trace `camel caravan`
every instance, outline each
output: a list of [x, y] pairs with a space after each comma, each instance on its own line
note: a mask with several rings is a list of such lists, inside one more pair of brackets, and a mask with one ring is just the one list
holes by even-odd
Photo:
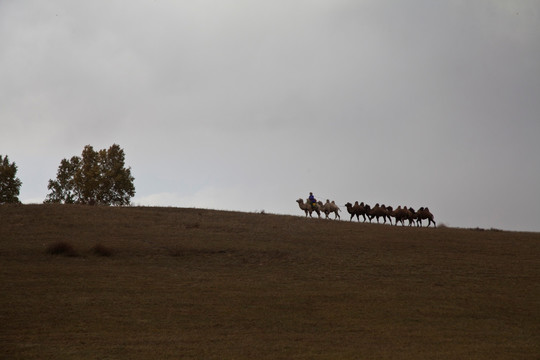
[[[349, 201], [345, 205], [350, 216], [350, 222], [356, 216], [358, 223], [361, 215], [365, 223], [367, 219], [371, 223], [374, 218], [379, 224], [381, 219], [385, 225], [387, 220], [392, 224], [392, 218], [394, 218], [394, 225], [400, 223], [403, 227], [407, 221], [409, 226], [415, 225], [420, 227], [423, 226], [422, 221], [426, 219], [428, 228], [433, 222], [433, 226], [436, 227], [436, 223], [433, 215], [427, 207], [422, 207], [416, 210], [410, 207], [405, 207], [398, 206], [395, 210], [390, 206], [376, 204], [373, 208], [369, 205], [356, 201], [353, 206]], [[339, 211], [341, 211], [338, 205], [333, 201], [326, 200], [324, 204], [320, 201], [315, 201], [311, 195], [305, 202], [301, 198], [295, 201], [299, 204], [300, 209], [304, 211], [306, 216], [312, 217], [314, 211], [320, 219], [323, 212], [328, 220], [331, 213], [334, 213], [334, 219], [340, 219]]]

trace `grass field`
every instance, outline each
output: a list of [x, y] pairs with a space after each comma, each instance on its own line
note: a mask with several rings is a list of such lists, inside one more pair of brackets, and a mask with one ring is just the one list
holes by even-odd
[[540, 359], [540, 233], [530, 233], [448, 228], [418, 228], [312, 219], [294, 216], [176, 208], [96, 207], [61, 205], [0, 206], [0, 359], [502, 359]]

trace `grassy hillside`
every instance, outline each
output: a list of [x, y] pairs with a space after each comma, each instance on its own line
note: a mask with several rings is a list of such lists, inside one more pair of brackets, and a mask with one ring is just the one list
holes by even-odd
[[540, 356], [540, 234], [443, 228], [416, 228], [312, 219], [302, 217], [178, 208], [123, 208], [43, 205], [0, 206], [0, 358], [11, 359], [459, 359], [531, 359]]

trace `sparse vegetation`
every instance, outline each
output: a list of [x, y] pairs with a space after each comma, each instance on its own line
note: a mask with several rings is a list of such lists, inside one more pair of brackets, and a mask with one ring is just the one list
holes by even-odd
[[192, 223], [188, 223], [184, 225], [185, 229], [198, 229], [200, 227], [200, 223], [198, 222], [194, 222]]
[[98, 243], [94, 247], [93, 246], [91, 250], [93, 254], [98, 256], [109, 257], [113, 255], [113, 250], [106, 246]]
[[[0, 205], [0, 285], [0, 358], [17, 359], [69, 358], [160, 359], [486, 359], [533, 359], [540, 353], [540, 285], [540, 234], [469, 229], [401, 227], [344, 221], [324, 221], [297, 216], [171, 208], [101, 207], [50, 205]], [[42, 249], [63, 243], [64, 255], [75, 249], [90, 256], [71, 258], [50, 255]], [[110, 260], [89, 253], [98, 246], [114, 251]]]
[[73, 246], [69, 243], [65, 241], [59, 241], [52, 244], [47, 247], [46, 252], [51, 255], [62, 255], [72, 257], [80, 256], [79, 255]]

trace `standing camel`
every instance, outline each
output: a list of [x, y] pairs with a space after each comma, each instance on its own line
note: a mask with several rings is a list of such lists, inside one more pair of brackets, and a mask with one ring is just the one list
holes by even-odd
[[416, 212], [417, 218], [417, 222], [421, 227], [422, 225], [422, 220], [427, 219], [429, 224], [427, 226], [428, 228], [432, 221], [435, 228], [436, 227], [436, 223], [435, 223], [433, 214], [429, 211], [429, 208], [425, 207], [426, 208], [422, 207]]
[[299, 199], [295, 201], [299, 204], [300, 209], [304, 211], [307, 217], [309, 213], [309, 216], [312, 217], [312, 212], [315, 211], [318, 215], [319, 219], [320, 217], [320, 210], [318, 204], [315, 203], [312, 207], [309, 202], [304, 203], [303, 199]]
[[334, 201], [330, 202], [327, 198], [325, 205], [320, 201], [319, 200], [318, 204], [320, 208], [325, 214], [327, 219], [328, 219], [330, 213], [334, 213], [335, 215], [334, 219], [340, 219], [339, 211], [341, 211], [338, 205]]

